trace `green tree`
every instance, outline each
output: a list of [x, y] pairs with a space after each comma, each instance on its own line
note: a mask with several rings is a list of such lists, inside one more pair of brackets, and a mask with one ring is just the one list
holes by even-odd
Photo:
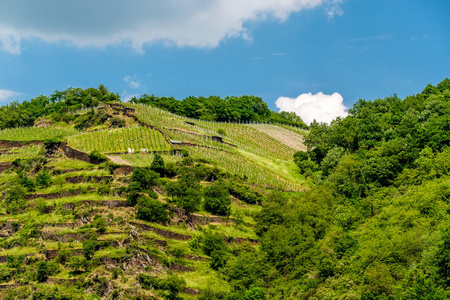
[[443, 242], [437, 254], [437, 273], [444, 285], [449, 286], [450, 284], [450, 227], [448, 227], [443, 234], [442, 239], [443, 237]]
[[93, 256], [95, 252], [95, 242], [89, 239], [83, 242], [83, 254], [86, 259], [91, 259]]
[[165, 174], [165, 166], [164, 161], [161, 155], [157, 153], [155, 155], [150, 167], [151, 170], [157, 173], [161, 176], [164, 176]]
[[138, 182], [143, 190], [147, 190], [151, 189], [152, 186], [157, 184], [157, 181], [160, 177], [158, 173], [152, 170], [145, 168], [135, 168], [133, 171], [132, 176], [131, 178], [133, 182]]
[[144, 196], [140, 196], [137, 200], [137, 210], [136, 217], [150, 222], [156, 222], [164, 224], [169, 222], [170, 220], [165, 204], [157, 200]]
[[221, 181], [216, 181], [205, 189], [204, 194], [204, 200], [205, 198], [204, 206], [205, 210], [211, 213], [224, 216], [229, 215], [230, 211], [231, 200], [229, 192], [227, 187]]

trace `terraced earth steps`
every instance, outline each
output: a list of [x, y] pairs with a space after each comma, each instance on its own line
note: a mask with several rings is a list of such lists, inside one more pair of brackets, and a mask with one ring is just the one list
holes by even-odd
[[79, 279], [71, 278], [67, 279], [63, 278], [49, 277], [46, 282], [46, 283], [53, 284], [62, 284], [66, 283], [70, 285], [72, 285], [79, 281]]
[[[201, 225], [206, 225], [210, 223], [222, 223], [226, 222], [225, 218], [218, 216], [206, 216], [194, 213], [189, 214], [183, 209], [175, 206], [174, 211], [177, 217], [178, 218], [183, 222], [192, 226]], [[228, 221], [232, 221], [231, 219]]]
[[34, 256], [39, 253], [35, 252], [37, 253], [30, 253], [19, 255], [12, 255], [0, 256], [0, 263], [6, 263], [7, 261], [7, 257], [16, 256], [24, 256], [26, 260], [27, 257]]
[[[144, 236], [143, 237], [142, 235], [137, 238], [147, 242], [153, 242], [157, 244], [162, 247], [167, 247], [167, 241]], [[125, 238], [122, 243], [123, 245], [130, 244], [132, 239], [130, 238]]]
[[74, 210], [76, 206], [83, 205], [95, 206], [100, 207], [98, 206], [113, 207], [126, 207], [127, 205], [127, 201], [125, 200], [80, 200], [82, 201], [64, 203], [61, 207], [63, 209], [70, 210]]
[[254, 239], [246, 238], [230, 238], [230, 242], [238, 244], [240, 244], [244, 242], [248, 242], [252, 244], [253, 245], [261, 244], [260, 243], [260, 241]]
[[[45, 253], [46, 259], [50, 261], [51, 260], [55, 259], [58, 254], [60, 250], [48, 249], [44, 251], [46, 252]], [[83, 250], [81, 249], [75, 249], [71, 250], [68, 250], [71, 252], [71, 256], [82, 256], [83, 254]]]
[[195, 261], [206, 261], [211, 259], [208, 257], [197, 256], [195, 255], [187, 254], [184, 258], [188, 260]]
[[153, 227], [145, 224], [133, 222], [128, 223], [135, 226], [147, 231], [152, 231], [164, 237], [171, 239], [186, 241], [191, 239], [192, 237], [193, 236], [181, 234]]
[[17, 148], [24, 147], [32, 145], [38, 145], [43, 144], [44, 141], [37, 141], [39, 140], [31, 141], [18, 141], [4, 140], [0, 140], [0, 148], [4, 149], [5, 148], [9, 149], [12, 148]]
[[168, 270], [160, 262], [156, 257], [150, 256], [142, 250], [137, 253], [133, 256], [127, 257], [114, 258], [106, 256], [101, 258], [102, 264], [106, 266], [107, 269], [120, 267], [126, 271], [142, 272], [146, 271], [147, 267], [150, 266], [154, 268], [158, 272], [162, 273]]
[[192, 268], [182, 265], [174, 263], [172, 263], [169, 268], [169, 270], [177, 272], [193, 272], [197, 270], [193, 268]]
[[[32, 194], [28, 194], [25, 196], [27, 200], [29, 200], [41, 198], [49, 200], [67, 197], [72, 196], [79, 195], [83, 193], [83, 189], [77, 189], [79, 190], [68, 191], [64, 191], [53, 193], [42, 194], [38, 193]], [[89, 188], [86, 190], [91, 191], [96, 190], [93, 188]]]
[[12, 166], [12, 162], [1, 162], [0, 165], [0, 172], [2, 172], [8, 169]]
[[185, 287], [182, 292], [182, 293], [192, 295], [198, 295], [200, 292], [198, 290], [186, 287]]
[[[79, 241], [81, 242], [86, 240], [86, 235], [88, 234], [82, 233], [67, 233], [63, 235], [59, 235], [55, 234], [45, 231], [41, 231], [39, 238], [43, 240], [48, 240], [62, 242], [68, 243], [67, 242], [72, 239], [74, 241]], [[120, 245], [120, 243], [116, 240], [103, 240], [99, 239], [98, 241], [103, 243], [108, 244], [113, 247], [121, 246]], [[106, 236], [109, 234], [127, 234], [127, 232], [112, 232], [108, 233], [105, 233], [100, 236]]]
[[75, 184], [82, 183], [93, 182], [97, 183], [102, 181], [105, 180], [110, 180], [114, 177], [110, 176], [75, 176], [71, 177], [66, 177], [65, 179], [66, 183], [71, 183]]
[[0, 290], [4, 289], [15, 288], [19, 286], [21, 286], [16, 283], [12, 283], [14, 284], [0, 284]]

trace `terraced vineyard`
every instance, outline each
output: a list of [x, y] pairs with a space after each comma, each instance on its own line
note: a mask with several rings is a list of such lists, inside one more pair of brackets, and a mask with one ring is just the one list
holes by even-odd
[[80, 133], [74, 129], [51, 127], [21, 127], [19, 128], [15, 128], [0, 130], [0, 140], [15, 141], [20, 141], [24, 142], [31, 141], [43, 141], [47, 139], [59, 137], [60, 138]]
[[15, 149], [6, 149], [0, 153], [0, 162], [11, 162], [17, 159], [31, 159], [36, 157], [43, 151], [43, 147], [42, 146], [34, 145], [31, 145], [27, 146]]
[[170, 145], [159, 131], [139, 126], [123, 128], [103, 130], [75, 135], [68, 138], [68, 143], [69, 145], [82, 151], [89, 152], [96, 150], [105, 153], [127, 152], [130, 149], [134, 149], [134, 151], [167, 151], [171, 149]]
[[[141, 121], [163, 129], [170, 139], [191, 144], [195, 147], [183, 147], [193, 157], [212, 161], [219, 166], [232, 174], [237, 174], [246, 178], [249, 182], [258, 186], [276, 188], [295, 191], [303, 190], [300, 184], [304, 182], [296, 175], [297, 171], [295, 165], [292, 167], [293, 154], [299, 150], [304, 150], [303, 136], [296, 131], [276, 125], [264, 124], [246, 124], [209, 122], [181, 117], [159, 109], [143, 105], [126, 103], [127, 106], [135, 109], [135, 114]], [[223, 134], [222, 138], [225, 143], [214, 141], [210, 136], [219, 136], [219, 132]], [[144, 161], [139, 161], [139, 165], [145, 165]]]
[[[293, 137], [290, 138], [290, 144], [286, 144], [278, 138], [276, 138], [253, 126], [266, 126], [269, 128], [278, 127], [274, 125], [259, 125], [247, 124], [210, 122], [182, 117], [173, 114], [156, 108], [139, 104], [133, 104], [127, 103], [126, 106], [136, 109], [136, 114], [140, 120], [147, 123], [158, 127], [162, 125], [166, 129], [176, 129], [196, 133], [200, 135], [219, 135], [219, 131], [226, 133], [223, 137], [225, 141], [235, 145], [249, 152], [262, 156], [287, 160], [291, 160], [293, 155], [300, 146], [303, 140], [302, 136], [298, 134], [292, 133]], [[170, 137], [179, 138], [180, 132], [168, 130], [167, 133]], [[280, 127], [277, 132], [283, 132], [283, 138], [287, 140], [287, 132]], [[292, 140], [299, 139], [297, 143]], [[196, 139], [196, 137], [191, 137], [191, 139]]]

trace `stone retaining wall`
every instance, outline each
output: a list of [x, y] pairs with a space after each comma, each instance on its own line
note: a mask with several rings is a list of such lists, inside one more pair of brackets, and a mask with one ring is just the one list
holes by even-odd
[[184, 241], [189, 240], [193, 237], [192, 236], [175, 233], [171, 231], [164, 230], [140, 223], [130, 222], [130, 224], [138, 227], [144, 230], [151, 231], [152, 231], [164, 237], [177, 240], [182, 240]]
[[67, 157], [83, 161], [94, 164], [99, 164], [102, 162], [100, 161], [92, 158], [86, 153], [71, 147], [66, 144], [68, 143], [62, 142], [60, 145], [60, 149]]
[[12, 166], [12, 162], [1, 162], [0, 165], [0, 173], [8, 169]]
[[31, 145], [38, 145], [43, 144], [43, 141], [36, 141], [38, 140], [30, 141], [14, 141], [4, 140], [0, 140], [0, 148], [16, 148], [23, 147]]

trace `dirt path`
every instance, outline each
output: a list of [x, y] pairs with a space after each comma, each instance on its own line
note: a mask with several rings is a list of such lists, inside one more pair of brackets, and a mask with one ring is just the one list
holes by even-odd
[[121, 165], [132, 165], [129, 162], [118, 156], [107, 156], [108, 158], [109, 159], [114, 163]]

